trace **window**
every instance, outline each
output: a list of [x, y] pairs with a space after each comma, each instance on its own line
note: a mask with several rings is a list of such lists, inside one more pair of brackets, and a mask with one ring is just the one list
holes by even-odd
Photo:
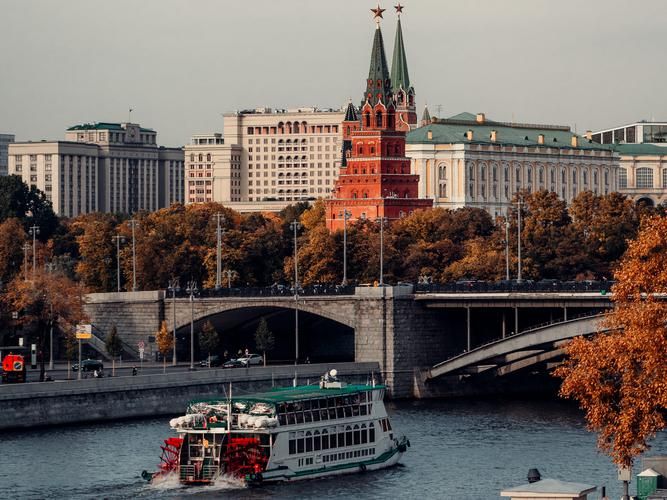
[[653, 188], [653, 172], [651, 168], [644, 167], [636, 169], [636, 188]]
[[662, 184], [663, 188], [667, 187], [667, 168], [662, 170]]

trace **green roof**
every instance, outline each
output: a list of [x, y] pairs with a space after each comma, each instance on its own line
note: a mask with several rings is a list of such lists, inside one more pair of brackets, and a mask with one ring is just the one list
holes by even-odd
[[[497, 122], [486, 119], [482, 124], [476, 121], [476, 116], [470, 113], [461, 113], [448, 119], [440, 120], [416, 129], [407, 134], [407, 143], [412, 144], [426, 143], [431, 144], [457, 144], [461, 143], [490, 144], [521, 146], [538, 146], [564, 148], [572, 148], [571, 141], [575, 134], [567, 127], [561, 126], [539, 125]], [[578, 135], [578, 149], [613, 150], [609, 145], [601, 145]], [[468, 129], [473, 131], [473, 140], [469, 141], [466, 136]], [[538, 141], [538, 135], [544, 135], [544, 144], [540, 145]], [[491, 131], [497, 132], [496, 141], [491, 141]], [[430, 131], [433, 138], [428, 137]]]
[[667, 147], [663, 147], [652, 144], [612, 144], [613, 149], [623, 156], [642, 156], [646, 155], [661, 156], [667, 156]]
[[[348, 395], [364, 391], [384, 389], [386, 387], [382, 385], [371, 386], [367, 385], [348, 385], [339, 389], [334, 389], [330, 388], [322, 389], [317, 385], [302, 386], [283, 388], [278, 388], [265, 392], [253, 393], [242, 395], [233, 395], [232, 400], [235, 402], [261, 402], [274, 404], [327, 397], [334, 397]], [[221, 397], [220, 399], [199, 399], [191, 401], [189, 404], [205, 402], [213, 403], [227, 401]]]
[[410, 81], [407, 63], [407, 59], [404, 46], [403, 39], [400, 17], [399, 17], [397, 25], [391, 71], [391, 79], [393, 91], [395, 92], [402, 88], [406, 91], [410, 89]]
[[[102, 122], [97, 122], [99, 123], [80, 124], [72, 126], [67, 129], [68, 131], [85, 130], [114, 130], [121, 131], [125, 130], [120, 123]], [[139, 129], [143, 132], [156, 132], [152, 129], [146, 128], [142, 128]]]

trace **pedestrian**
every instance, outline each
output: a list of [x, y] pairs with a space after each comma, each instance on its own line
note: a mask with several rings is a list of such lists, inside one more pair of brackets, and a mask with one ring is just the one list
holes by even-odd
[[225, 350], [223, 356], [223, 358], [226, 362], [229, 358], [229, 354], [228, 350]]
[[239, 349], [237, 353], [237, 358], [241, 358], [243, 354], [241, 349]]
[[248, 357], [249, 355], [249, 350], [246, 346], [245, 351], [245, 357]]
[[98, 373], [97, 369], [95, 369], [93, 374], [94, 378], [98, 378], [99, 377], [99, 373]]
[[309, 356], [307, 356], [305, 362], [306, 364], [310, 364], [310, 361]]
[[136, 365], [134, 368], [133, 366], [132, 372], [132, 376], [136, 376], [138, 371], [137, 370]]

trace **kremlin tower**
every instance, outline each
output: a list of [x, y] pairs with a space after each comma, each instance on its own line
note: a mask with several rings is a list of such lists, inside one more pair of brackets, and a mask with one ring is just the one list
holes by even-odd
[[[386, 218], [390, 221], [406, 216], [415, 210], [432, 208], [432, 199], [418, 199], [418, 175], [410, 174], [410, 159], [405, 156], [405, 132], [418, 121], [414, 107], [414, 89], [410, 86], [399, 18], [391, 79], [386, 59], [380, 21], [384, 9], [377, 7], [373, 11], [377, 23], [373, 43], [369, 73], [359, 113], [350, 102], [343, 123], [343, 162], [331, 198], [326, 201], [327, 226], [332, 231], [343, 228], [344, 222], [343, 214], [347, 210], [352, 220]], [[399, 3], [395, 10], [400, 14], [403, 8]]]

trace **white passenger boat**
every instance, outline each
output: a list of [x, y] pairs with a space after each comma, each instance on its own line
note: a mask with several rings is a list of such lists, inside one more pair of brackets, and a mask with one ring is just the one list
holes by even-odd
[[395, 436], [383, 402], [385, 387], [381, 385], [349, 385], [337, 379], [333, 369], [316, 385], [299, 386], [219, 399], [197, 400], [190, 402], [185, 416], [172, 419], [169, 423], [178, 436], [166, 439], [159, 471], [153, 475], [144, 471], [143, 476], [149, 480], [167, 473], [177, 473], [182, 484], [210, 484], [223, 475], [240, 477], [249, 484], [306, 479], [385, 468], [396, 464], [409, 445], [407, 438]]

